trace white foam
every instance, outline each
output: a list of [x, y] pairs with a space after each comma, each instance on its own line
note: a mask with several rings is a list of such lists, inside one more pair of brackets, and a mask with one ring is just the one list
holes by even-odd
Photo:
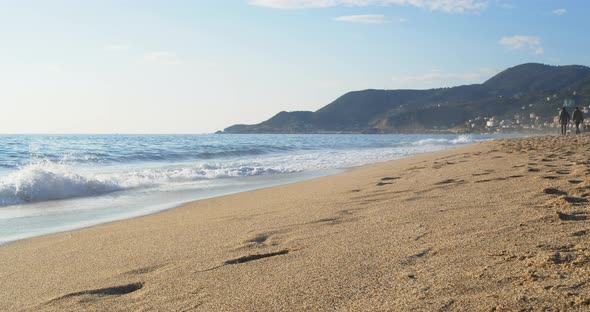
[[54, 162], [47, 160], [36, 161], [0, 178], [0, 206], [4, 206], [71, 198], [95, 196], [119, 191], [159, 187], [175, 188], [179, 184], [194, 183], [198, 181], [228, 178], [254, 176], [348, 167], [403, 157], [443, 149], [447, 147], [475, 142], [471, 136], [461, 136], [445, 138], [430, 138], [398, 146], [393, 141], [391, 147], [383, 148], [368, 148], [344, 150], [301, 151], [271, 155], [244, 156], [230, 160], [219, 160], [206, 163], [167, 163], [159, 167], [111, 167], [105, 166], [81, 167], [75, 163], [70, 166], [64, 161]]
[[191, 182], [206, 179], [210, 179], [251, 176], [292, 172], [296, 171], [284, 168], [269, 168], [253, 164], [247, 165], [234, 164], [229, 166], [224, 166], [220, 164], [205, 164], [200, 166], [162, 169], [146, 169], [104, 174], [77, 172], [75, 168], [64, 164], [47, 161], [41, 161], [26, 166], [0, 179], [0, 206], [14, 205], [27, 203], [78, 197], [94, 196], [124, 190], [159, 186], [165, 184]]
[[450, 146], [464, 144], [468, 144], [477, 142], [479, 141], [474, 139], [470, 136], [466, 135], [461, 135], [454, 139], [446, 138], [432, 138], [416, 141], [413, 145], [417, 146], [434, 145]]

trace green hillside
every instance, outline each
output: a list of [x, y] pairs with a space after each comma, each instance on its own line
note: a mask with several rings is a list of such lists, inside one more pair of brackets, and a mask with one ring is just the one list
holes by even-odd
[[587, 106], [590, 99], [590, 67], [576, 65], [566, 66], [554, 66], [532, 63], [528, 63], [507, 69], [481, 84], [426, 90], [367, 90], [350, 92], [341, 96], [333, 102], [314, 112], [281, 112], [268, 120], [255, 125], [236, 125], [226, 128], [222, 133], [318, 133], [329, 132], [384, 133], [417, 132], [450, 129], [461, 129], [471, 120], [479, 118], [494, 117], [498, 119], [513, 119], [516, 114], [528, 116], [532, 113], [539, 117], [538, 121], [551, 121], [566, 99], [574, 100], [577, 105]]

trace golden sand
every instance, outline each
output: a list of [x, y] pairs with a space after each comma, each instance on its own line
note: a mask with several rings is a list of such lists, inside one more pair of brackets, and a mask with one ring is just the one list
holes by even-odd
[[419, 310], [430, 311], [590, 310], [590, 208], [587, 199], [590, 194], [590, 135], [562, 137], [542, 137], [494, 141], [406, 159], [360, 167], [344, 174], [196, 202], [154, 215], [21, 241], [0, 247], [0, 310], [109, 311], [114, 310], [291, 311], [295, 310], [396, 311]]

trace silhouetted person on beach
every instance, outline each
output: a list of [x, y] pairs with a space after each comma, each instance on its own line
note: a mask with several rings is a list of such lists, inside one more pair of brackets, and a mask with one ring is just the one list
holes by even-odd
[[563, 107], [559, 115], [559, 120], [561, 127], [561, 133], [562, 135], [566, 135], [567, 130], [567, 126], [570, 120], [570, 114], [567, 112], [566, 107]]
[[580, 111], [578, 107], [576, 107], [572, 115], [572, 119], [575, 124], [576, 128], [576, 134], [580, 133], [579, 125], [583, 122], [583, 115], [581, 111]]

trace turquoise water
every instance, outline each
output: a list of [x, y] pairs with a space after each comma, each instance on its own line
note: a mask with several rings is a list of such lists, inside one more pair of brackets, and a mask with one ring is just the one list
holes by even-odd
[[0, 244], [20, 239], [88, 226], [143, 215], [170, 208], [190, 201], [292, 182], [340, 172], [342, 168], [405, 157], [494, 138], [499, 136], [483, 135], [462, 136], [452, 135], [0, 135]]

